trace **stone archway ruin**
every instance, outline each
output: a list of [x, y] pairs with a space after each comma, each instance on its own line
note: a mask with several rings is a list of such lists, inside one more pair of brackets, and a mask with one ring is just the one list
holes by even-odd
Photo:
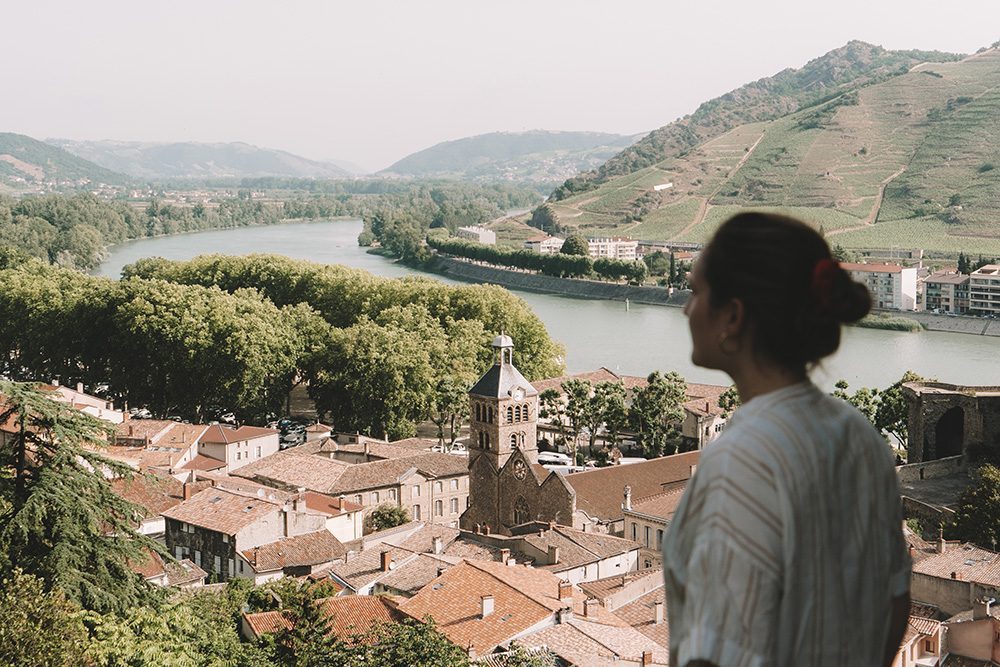
[[956, 406], [947, 409], [934, 426], [935, 438], [935, 454], [937, 459], [964, 454], [965, 426], [965, 412], [962, 407]]

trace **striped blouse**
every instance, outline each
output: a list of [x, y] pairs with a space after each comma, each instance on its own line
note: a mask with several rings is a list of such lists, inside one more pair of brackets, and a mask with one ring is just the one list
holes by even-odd
[[808, 381], [754, 398], [736, 411], [723, 435], [706, 448], [663, 543], [670, 638], [670, 664], [682, 667], [693, 659], [707, 660], [721, 666], [873, 666], [881, 663], [889, 629], [891, 599], [909, 591], [910, 561], [903, 537], [899, 487], [888, 444], [859, 412], [842, 400], [826, 395]]

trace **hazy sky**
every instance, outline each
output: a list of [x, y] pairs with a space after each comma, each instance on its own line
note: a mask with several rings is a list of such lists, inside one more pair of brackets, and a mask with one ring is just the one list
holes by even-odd
[[287, 150], [312, 158], [349, 160], [379, 170], [405, 155], [438, 142], [492, 131], [537, 129], [606, 131], [631, 134], [649, 131], [695, 109], [699, 103], [749, 81], [797, 66], [855, 38], [893, 49], [919, 48], [969, 53], [1000, 38], [1000, 1], [849, 0], [821, 3], [786, 0], [762, 2], [580, 1], [405, 1], [341, 0], [100, 2], [5, 1], [2, 8], [0, 129], [46, 138], [170, 141], [238, 141]]

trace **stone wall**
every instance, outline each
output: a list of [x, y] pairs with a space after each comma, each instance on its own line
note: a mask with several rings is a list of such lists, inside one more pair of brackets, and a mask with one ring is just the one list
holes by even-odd
[[897, 466], [896, 471], [901, 482], [915, 482], [921, 480], [930, 479], [949, 476], [960, 472], [966, 468], [965, 455], [961, 455], [937, 460], [913, 463]]
[[955, 409], [960, 410], [960, 452], [953, 453], [969, 454], [970, 450], [985, 447], [1000, 447], [1000, 386], [964, 386], [933, 382], [914, 382], [904, 384], [903, 391], [908, 407], [908, 461], [916, 463], [939, 459], [949, 454], [947, 443], [938, 443], [938, 428], [946, 414], [956, 415]]
[[671, 295], [666, 288], [628, 285], [588, 280], [562, 278], [489, 266], [453, 258], [438, 256], [438, 272], [455, 279], [478, 283], [495, 284], [514, 289], [581, 298], [623, 301], [627, 299], [631, 302], [682, 307], [687, 298], [687, 291], [676, 291]]

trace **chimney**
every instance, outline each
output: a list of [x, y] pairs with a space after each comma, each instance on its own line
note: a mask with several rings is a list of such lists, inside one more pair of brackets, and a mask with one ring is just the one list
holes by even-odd
[[659, 600], [654, 603], [654, 624], [659, 625], [664, 623], [665, 617], [664, 602], [661, 600]]
[[352, 550], [347, 550], [344, 555], [343, 560], [345, 564], [349, 562], [355, 556], [355, 552]]
[[482, 534], [486, 536], [490, 536], [490, 528], [489, 524], [484, 524], [482, 528]]
[[571, 606], [567, 606], [558, 610], [557, 615], [557, 623], [560, 624], [568, 623], [573, 617], [573, 611]]
[[570, 582], [560, 581], [558, 585], [558, 600], [571, 603], [573, 596], [573, 586]]
[[77, 393], [84, 393], [84, 386], [82, 382], [77, 382], [76, 385], [76, 389]]
[[59, 387], [60, 385], [60, 381], [57, 379], [52, 379], [51, 384], [56, 387]]
[[296, 496], [293, 501], [293, 509], [296, 511], [305, 511], [305, 487], [298, 487]]
[[388, 572], [392, 567], [392, 557], [390, 551], [384, 551], [380, 553], [381, 565], [381, 570], [384, 572]]
[[560, 551], [558, 546], [554, 545], [548, 545], [548, 555], [549, 565], [554, 565], [559, 563]]
[[432, 542], [433, 553], [437, 555], [441, 554], [443, 550], [443, 539], [439, 536], [434, 536]]
[[130, 423], [128, 429], [128, 434], [130, 437], [134, 437], [134, 424]]
[[182, 489], [182, 497], [184, 501], [189, 500], [192, 496], [194, 491], [192, 487], [192, 483], [184, 482]]
[[987, 618], [991, 616], [990, 612], [992, 604], [996, 601], [991, 597], [984, 597], [976, 600], [973, 606], [973, 620], [978, 620]]
[[939, 536], [937, 542], [937, 553], [941, 554], [945, 553], [947, 546], [946, 542], [943, 536], [943, 526], [939, 530]]
[[480, 619], [484, 619], [493, 613], [495, 601], [493, 595], [484, 595], [480, 597], [481, 603]]
[[710, 412], [710, 402], [708, 401], [706, 401], [705, 411], [708, 412]]
[[370, 455], [370, 444], [366, 441], [364, 444], [364, 454], [366, 458], [367, 459]]
[[598, 600], [591, 598], [589, 598], [584, 601], [584, 618], [594, 618], [596, 615], [596, 611], [598, 604]]
[[962, 580], [963, 577], [962, 574], [956, 571], [952, 571], [954, 572], [951, 572], [951, 578], [955, 580]]
[[641, 659], [641, 663], [642, 667], [649, 667], [653, 665], [653, 653], [650, 651], [643, 651]]
[[627, 485], [624, 488], [624, 501], [622, 507], [623, 510], [632, 510], [632, 491], [631, 486]]
[[437, 576], [439, 577], [445, 573], [446, 569], [444, 566], [439, 565], [437, 568], [436, 573], [437, 571]]
[[511, 553], [509, 548], [502, 548], [500, 551], [500, 562], [504, 564], [508, 562]]

